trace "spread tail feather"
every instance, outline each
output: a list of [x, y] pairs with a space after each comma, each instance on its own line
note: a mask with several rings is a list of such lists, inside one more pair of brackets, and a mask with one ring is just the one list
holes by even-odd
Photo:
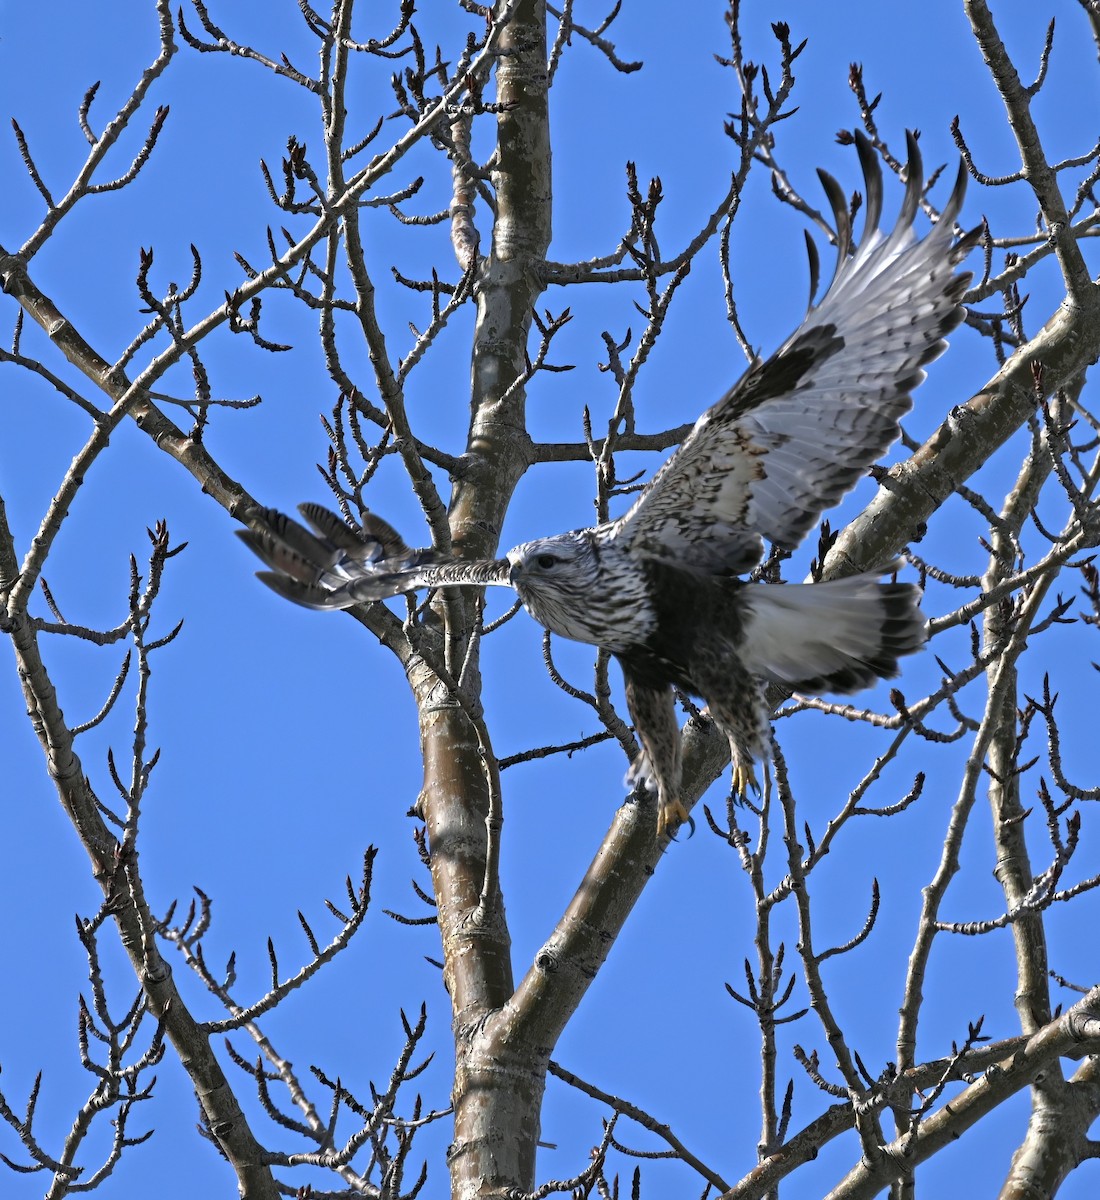
[[750, 615], [746, 622], [743, 660], [753, 674], [802, 692], [850, 693], [898, 673], [898, 658], [919, 650], [927, 638], [927, 625], [919, 607], [920, 589], [912, 584], [879, 582], [882, 571], [821, 583], [794, 585], [755, 585], [744, 590]]

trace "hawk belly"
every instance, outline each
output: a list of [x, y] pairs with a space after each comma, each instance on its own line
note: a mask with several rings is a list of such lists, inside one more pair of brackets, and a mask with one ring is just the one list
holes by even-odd
[[643, 754], [632, 768], [629, 781], [652, 783], [658, 794], [658, 832], [670, 830], [688, 817], [680, 798], [682, 764], [673, 688], [678, 687], [706, 701], [713, 719], [729, 740], [736, 788], [743, 793], [752, 778], [752, 764], [762, 753], [768, 723], [759, 681], [746, 667], [739, 652], [745, 639], [745, 583], [686, 570], [660, 560], [648, 560], [643, 564], [650, 604], [656, 615], [656, 626], [646, 641], [616, 655], [623, 669], [627, 701]]
[[795, 585], [750, 584], [687, 571], [655, 559], [644, 564], [650, 601], [657, 618], [654, 632], [643, 642], [618, 655], [625, 675], [627, 701], [644, 754], [631, 771], [631, 782], [652, 782], [658, 793], [660, 831], [672, 827], [687, 817], [680, 798], [681, 776], [680, 739], [672, 689], [677, 686], [702, 698], [730, 745], [735, 790], [743, 794], [756, 783], [752, 765], [765, 751], [768, 733], [768, 713], [763, 694], [765, 683], [778, 683], [791, 690], [849, 693], [897, 673], [899, 657], [921, 648], [927, 633], [919, 606], [920, 590], [911, 585], [879, 582], [878, 572], [822, 583]]

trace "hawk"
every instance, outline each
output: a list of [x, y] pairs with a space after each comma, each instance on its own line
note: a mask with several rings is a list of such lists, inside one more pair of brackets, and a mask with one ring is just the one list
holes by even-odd
[[[891, 233], [881, 232], [882, 173], [869, 140], [855, 135], [866, 191], [863, 235], [854, 245], [848, 205], [835, 179], [818, 172], [836, 222], [837, 262], [831, 283], [799, 327], [771, 358], [755, 361], [736, 384], [705, 413], [623, 516], [603, 524], [522, 543], [497, 560], [460, 560], [409, 548], [385, 521], [367, 511], [357, 532], [319, 505], [299, 506], [313, 532], [275, 510], [264, 510], [242, 538], [274, 570], [258, 575], [281, 595], [311, 608], [341, 609], [423, 588], [496, 585], [513, 587], [530, 616], [557, 635], [601, 647], [615, 655], [623, 670], [626, 699], [641, 748], [628, 780], [657, 791], [659, 834], [673, 831], [688, 815], [681, 799], [681, 754], [674, 688], [701, 697], [730, 744], [734, 791], [758, 790], [752, 766], [767, 747], [769, 713], [763, 697], [768, 683], [803, 692], [851, 693], [898, 672], [898, 658], [920, 649], [927, 636], [916, 585], [879, 580], [898, 565], [823, 583], [772, 585], [738, 579], [762, 560], [764, 539], [783, 551], [794, 550], [824, 510], [846, 494], [894, 441], [926, 364], [945, 350], [945, 337], [963, 318], [961, 299], [971, 275], [955, 268], [977, 240], [977, 229], [955, 243], [952, 229], [966, 190], [963, 163], [948, 203], [930, 232], [919, 239], [912, 228], [924, 189], [917, 138], [908, 134], [907, 180], [900, 215]], [[816, 285], [816, 253], [807, 237]]]

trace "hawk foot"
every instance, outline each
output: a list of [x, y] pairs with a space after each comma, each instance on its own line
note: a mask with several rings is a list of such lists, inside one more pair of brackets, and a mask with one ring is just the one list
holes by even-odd
[[672, 801], [660, 801], [658, 810], [657, 834], [659, 838], [666, 834], [673, 835], [680, 825], [690, 820], [689, 814], [678, 798]]
[[761, 796], [761, 789], [751, 765], [741, 764], [734, 764], [732, 779], [732, 789], [735, 796], [738, 800], [746, 799], [750, 790], [757, 796]]

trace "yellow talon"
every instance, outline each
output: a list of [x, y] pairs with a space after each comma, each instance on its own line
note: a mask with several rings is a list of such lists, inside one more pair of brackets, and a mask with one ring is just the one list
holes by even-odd
[[761, 795], [760, 786], [751, 765], [737, 764], [733, 767], [732, 785], [734, 793], [744, 800], [750, 790], [757, 796]]
[[689, 814], [678, 798], [674, 800], [660, 803], [658, 811], [658, 819], [657, 832], [659, 838], [667, 833], [671, 836], [679, 826], [689, 820]]

